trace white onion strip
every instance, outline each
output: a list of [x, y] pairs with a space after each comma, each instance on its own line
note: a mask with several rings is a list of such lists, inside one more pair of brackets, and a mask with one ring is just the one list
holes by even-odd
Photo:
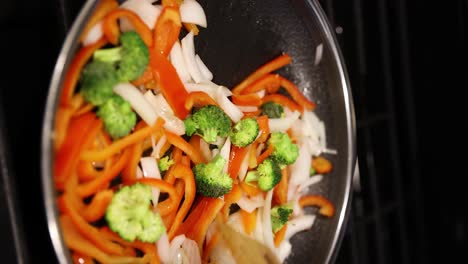
[[304, 215], [299, 217], [291, 219], [292, 220], [288, 221], [288, 226], [285, 234], [284, 241], [288, 240], [293, 236], [298, 233], [302, 231], [307, 230], [311, 228], [315, 220], [316, 216], [314, 215]]
[[150, 104], [136, 87], [129, 83], [118, 83], [113, 89], [114, 92], [119, 95], [127, 101], [128, 101], [137, 114], [150, 126], [154, 124], [157, 118], [158, 117], [151, 104]]
[[213, 79], [213, 75], [211, 71], [210, 71], [206, 65], [201, 59], [198, 54], [195, 56], [195, 60], [198, 67], [202, 75], [204, 80], [206, 80], [210, 81]]
[[162, 263], [170, 263], [171, 259], [170, 250], [170, 243], [166, 232], [163, 233], [163, 234], [156, 243], [156, 246], [158, 254]]
[[207, 27], [207, 23], [206, 16], [203, 9], [199, 3], [197, 1], [193, 0], [184, 0], [180, 6], [179, 11], [180, 9], [181, 21], [183, 22], [196, 24], [205, 28]]
[[236, 123], [241, 120], [241, 119], [244, 115], [235, 104], [228, 99], [223, 93], [221, 90], [218, 90], [215, 99], [218, 104], [223, 111], [230, 117], [232, 121]]
[[267, 121], [269, 121], [269, 127], [271, 132], [283, 132], [288, 130], [298, 118], [299, 118], [300, 114], [298, 111], [294, 111], [290, 116], [287, 116], [283, 118], [271, 118]]
[[266, 196], [265, 201], [263, 208], [263, 230], [264, 244], [274, 251], [275, 249], [273, 238], [273, 235], [271, 221], [271, 204], [272, 200], [273, 190], [269, 190], [271, 191], [268, 191]]
[[192, 32], [189, 32], [181, 41], [181, 43], [182, 51], [187, 69], [195, 83], [200, 83], [203, 79], [203, 77], [197, 65], [195, 58], [194, 36]]
[[172, 64], [176, 70], [177, 73], [179, 77], [183, 83], [191, 81], [191, 78], [189, 73], [186, 67], [186, 65], [182, 50], [181, 44], [177, 41], [176, 41], [173, 46], [170, 53], [170, 59]]
[[220, 150], [220, 155], [226, 162], [223, 169], [223, 173], [227, 173], [228, 169], [230, 152], [231, 148], [231, 142], [229, 137], [228, 136], [223, 146]]
[[[126, 9], [132, 11], [137, 14], [146, 25], [149, 29], [153, 29], [160, 14], [162, 10], [161, 6], [157, 5], [153, 5], [147, 1], [135, 0], [128, 0], [121, 4], [120, 8]], [[134, 30], [134, 28], [127, 18], [120, 18], [120, 27], [122, 32]]]
[[321, 42], [316, 48], [315, 52], [315, 56], [314, 65], [316, 66], [321, 62], [323, 55], [323, 45]]
[[167, 139], [165, 135], [163, 135], [159, 140], [156, 145], [153, 149], [152, 157], [153, 156], [157, 158], [160, 158], [160, 153], [162, 148], [165, 144], [167, 141]]
[[[141, 167], [142, 167], [143, 177], [148, 178], [150, 178], [161, 179], [161, 175], [156, 161], [155, 158], [151, 157], [144, 157], [140, 159]], [[153, 204], [153, 208], [156, 208], [158, 203], [160, 192], [161, 191], [157, 188], [152, 188]]]
[[102, 21], [100, 21], [94, 25], [88, 32], [83, 40], [83, 46], [85, 46], [93, 44], [97, 42], [103, 35], [102, 25]]

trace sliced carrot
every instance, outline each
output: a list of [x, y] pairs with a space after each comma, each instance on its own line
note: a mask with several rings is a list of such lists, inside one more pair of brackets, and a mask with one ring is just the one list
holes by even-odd
[[204, 163], [205, 163], [205, 160], [199, 150], [194, 148], [186, 141], [181, 137], [173, 133], [166, 131], [165, 130], [165, 134], [168, 141], [169, 142], [173, 145], [180, 149], [186, 154], [190, 157], [190, 158], [195, 164]]
[[284, 167], [281, 171], [281, 179], [277, 186], [276, 185], [273, 191], [273, 205], [282, 205], [288, 202], [288, 196], [287, 198], [288, 192], [288, 186], [289, 180], [288, 169]]
[[242, 94], [247, 94], [254, 93], [258, 92], [262, 90], [266, 90], [269, 93], [275, 93], [280, 87], [280, 82], [279, 75], [277, 74], [266, 74], [245, 88], [241, 93]]
[[329, 173], [332, 169], [333, 167], [331, 162], [327, 159], [321, 156], [317, 157], [312, 158], [312, 166], [316, 172], [316, 173], [320, 174], [324, 174]]
[[104, 18], [103, 23], [103, 32], [109, 42], [115, 45], [119, 44], [120, 30], [118, 23], [120, 18], [127, 18], [132, 25], [140, 36], [144, 43], [150, 48], [153, 44], [152, 32], [139, 16], [132, 11], [127, 9], [115, 9], [107, 14]]
[[238, 176], [240, 168], [244, 159], [248, 152], [248, 148], [241, 148], [236, 146], [232, 146], [230, 154], [228, 169], [228, 173], [232, 179], [236, 179]]
[[245, 232], [249, 235], [252, 233], [256, 226], [256, 220], [257, 214], [256, 210], [255, 210], [251, 212], [250, 213], [242, 209], [241, 208], [240, 212]]
[[242, 119], [248, 118], [255, 117], [261, 114], [261, 110], [256, 110], [258, 111], [248, 112], [243, 112], [244, 115]]
[[143, 142], [137, 142], [131, 146], [129, 151], [131, 152], [129, 160], [129, 162], [127, 163], [122, 171], [122, 183], [126, 183], [134, 181], [137, 177], [136, 175], [137, 171], [138, 165], [142, 156], [143, 150]]
[[293, 101], [287, 97], [283, 95], [279, 94], [271, 94], [263, 97], [263, 103], [270, 102], [274, 102], [280, 104], [284, 107], [286, 107], [290, 109], [292, 111], [297, 111], [302, 113], [303, 111], [303, 107], [297, 104]]
[[279, 247], [281, 243], [284, 239], [287, 229], [287, 224], [284, 224], [283, 227], [274, 234], [274, 241], [275, 247]]
[[288, 54], [283, 54], [268, 62], [260, 67], [252, 73], [232, 90], [233, 94], [241, 94], [242, 91], [249, 85], [265, 75], [278, 69], [282, 67], [291, 63], [291, 58]]
[[75, 93], [76, 85], [80, 77], [82, 69], [89, 60], [93, 54], [95, 50], [100, 48], [107, 44], [107, 39], [103, 37], [93, 44], [83, 47], [77, 52], [72, 61], [68, 69], [63, 83], [61, 95], [60, 100], [60, 105], [64, 106], [68, 105], [70, 100]]
[[257, 94], [253, 93], [252, 94], [238, 95], [233, 94], [232, 97], [232, 102], [237, 105], [242, 106], [259, 106], [262, 104], [262, 100]]
[[319, 213], [324, 216], [331, 217], [334, 215], [335, 209], [333, 205], [329, 200], [322, 196], [318, 195], [306, 195], [308, 196], [304, 196], [299, 199], [299, 204], [301, 207], [310, 206], [316, 206], [320, 208]]
[[81, 159], [91, 161], [101, 161], [106, 159], [118, 153], [129, 146], [141, 141], [150, 136], [157, 131], [160, 130], [165, 122], [162, 118], [158, 118], [154, 125], [146, 127], [122, 138], [115, 141], [109, 146], [104, 149], [96, 151], [83, 151], [81, 154]]
[[267, 149], [262, 153], [261, 154], [261, 155], [257, 157], [257, 164], [259, 164], [261, 163], [273, 153], [274, 149], [273, 144], [269, 144]]
[[178, 39], [182, 25], [181, 20], [180, 14], [178, 8], [174, 7], [164, 6], [162, 11], [158, 17], [153, 33], [153, 41], [154, 45], [153, 48], [156, 53], [165, 56], [167, 56], [171, 50], [174, 44]]
[[202, 107], [208, 105], [214, 105], [218, 106], [218, 105], [214, 99], [204, 92], [200, 91], [196, 91], [188, 94], [187, 98], [185, 102], [185, 108], [187, 111], [191, 111], [193, 107]]
[[105, 17], [106, 14], [115, 9], [119, 7], [119, 3], [115, 0], [103, 0], [98, 3], [95, 10], [89, 19], [82, 32], [80, 37], [80, 41], [83, 41], [88, 34], [92, 27]]
[[113, 195], [113, 191], [111, 190], [105, 190], [98, 192], [93, 198], [90, 204], [86, 206], [84, 210], [82, 211], [82, 215], [85, 220], [89, 222], [93, 222], [98, 220], [104, 216], [108, 205], [112, 199]]
[[310, 100], [306, 98], [296, 85], [287, 79], [283, 77], [279, 76], [282, 88], [283, 86], [289, 94], [293, 99], [295, 101], [303, 108], [308, 110], [312, 110], [316, 107], [315, 103], [311, 102]]
[[264, 115], [262, 116], [256, 117], [257, 122], [259, 126], [259, 130], [261, 131], [261, 134], [256, 141], [261, 143], [264, 142], [268, 139], [270, 133], [268, 116]]

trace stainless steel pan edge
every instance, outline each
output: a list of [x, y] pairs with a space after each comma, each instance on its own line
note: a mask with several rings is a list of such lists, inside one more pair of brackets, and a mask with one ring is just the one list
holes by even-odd
[[[58, 220], [58, 213], [56, 203], [56, 195], [52, 177], [53, 145], [53, 128], [60, 90], [64, 79], [64, 73], [67, 69], [73, 56], [68, 56], [78, 48], [78, 39], [90, 15], [96, 6], [98, 1], [94, 0], [88, 0], [83, 7], [76, 18], [65, 40], [56, 63], [50, 83], [43, 123], [41, 149], [41, 168], [42, 186], [44, 194], [44, 201], [49, 233], [59, 263], [72, 263], [69, 252], [62, 237]], [[334, 263], [337, 253], [343, 237], [346, 224], [350, 209], [352, 178], [356, 162], [356, 145], [355, 147], [356, 133], [355, 116], [351, 90], [343, 57], [338, 46], [336, 38], [325, 14], [317, 0], [306, 0], [305, 3], [315, 14], [319, 23], [323, 30], [335, 63], [338, 67], [340, 82], [343, 90], [347, 124], [346, 128], [347, 140], [348, 144], [347, 148], [348, 166], [346, 169], [346, 185], [347, 187], [343, 196], [342, 209], [337, 217], [339, 218], [337, 227], [334, 238], [327, 255], [324, 263]]]

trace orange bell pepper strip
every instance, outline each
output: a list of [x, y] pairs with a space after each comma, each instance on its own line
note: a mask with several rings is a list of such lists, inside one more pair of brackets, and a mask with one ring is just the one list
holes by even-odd
[[176, 178], [184, 180], [185, 189], [184, 196], [184, 200], [180, 208], [177, 212], [176, 216], [172, 223], [171, 227], [168, 232], [168, 236], [170, 240], [173, 238], [177, 230], [187, 215], [190, 209], [195, 198], [196, 192], [196, 188], [194, 176], [192, 170], [188, 166], [180, 164], [175, 164], [172, 172]]
[[153, 41], [154, 45], [153, 50], [159, 55], [168, 56], [174, 44], [178, 40], [180, 32], [182, 26], [180, 14], [178, 8], [172, 7], [164, 7], [156, 22], [155, 28], [153, 32]]
[[118, 23], [119, 19], [124, 17], [128, 19], [145, 44], [150, 48], [153, 44], [152, 32], [139, 16], [132, 11], [125, 9], [115, 9], [107, 14], [104, 18], [103, 23], [103, 32], [108, 41], [116, 46], [119, 42], [120, 30]]
[[170, 213], [174, 210], [177, 210], [178, 202], [177, 197], [177, 193], [173, 185], [170, 184], [162, 180], [154, 178], [139, 178], [141, 179], [136, 179], [134, 183], [138, 182], [158, 189], [162, 192], [166, 192], [169, 196], [170, 197], [166, 200], [162, 202], [158, 203], [158, 209], [162, 217]]
[[288, 193], [288, 189], [289, 177], [287, 168], [285, 168], [281, 170], [281, 179], [279, 183], [275, 187], [273, 191], [273, 198], [272, 196], [273, 205], [282, 205], [287, 203], [288, 201], [288, 196], [287, 198]]
[[119, 7], [119, 3], [115, 0], [103, 0], [98, 3], [98, 4], [95, 10], [89, 19], [88, 22], [85, 26], [80, 37], [80, 41], [82, 42], [92, 27], [105, 17], [106, 14], [115, 9]]
[[248, 152], [248, 148], [243, 147], [243, 148], [238, 147], [236, 146], [232, 146], [230, 154], [229, 162], [228, 167], [228, 173], [233, 180], [237, 178], [239, 173], [240, 168], [243, 161]]
[[168, 131], [165, 131], [165, 136], [166, 134], [167, 141], [176, 147], [182, 150], [185, 154], [189, 156], [190, 158], [195, 164], [204, 163], [206, 162], [199, 150], [200, 149], [196, 149], [181, 137], [175, 134]]
[[[70, 249], [77, 252], [95, 259], [101, 263], [117, 264], [126, 263], [132, 263], [139, 264], [148, 263], [148, 258], [150, 258], [146, 256], [141, 258], [134, 257], [116, 256], [111, 256], [106, 252], [100, 249], [97, 244], [94, 243], [86, 238], [80, 233], [78, 228], [74, 225], [72, 217], [68, 215], [60, 215], [60, 221], [61, 227], [63, 231], [63, 235], [65, 242]], [[114, 245], [118, 248], [118, 245], [109, 241], [106, 242]], [[96, 237], [101, 237], [98, 230], [97, 230]]]
[[297, 103], [298, 104], [305, 109], [309, 110], [313, 110], [316, 106], [315, 103], [311, 102], [310, 100], [306, 98], [296, 85], [287, 79], [283, 77], [279, 76], [280, 82], [282, 87], [286, 89], [286, 90], [289, 94]]
[[82, 211], [82, 215], [85, 220], [89, 222], [93, 222], [98, 220], [104, 216], [108, 205], [111, 201], [113, 196], [113, 191], [111, 190], [102, 190], [104, 191], [97, 192], [95, 196], [93, 198], [90, 204], [85, 207]]
[[255, 196], [262, 192], [257, 186], [253, 184], [247, 183], [245, 181], [241, 181], [240, 184], [240, 186], [245, 193], [251, 197]]
[[260, 110], [256, 110], [258, 111], [248, 112], [243, 112], [244, 116], [243, 115], [242, 119], [248, 118], [255, 117], [261, 114], [262, 111]]
[[333, 205], [329, 200], [324, 197], [320, 195], [308, 195], [301, 197], [299, 200], [299, 204], [301, 207], [310, 206], [317, 206], [321, 209], [319, 209], [319, 213], [324, 216], [331, 217], [334, 215], [335, 209]]
[[[150, 65], [149, 64], [143, 73], [138, 79], [131, 81], [131, 83], [135, 86], [146, 85], [151, 82], [154, 81], [153, 73], [152, 69]], [[153, 89], [155, 88], [154, 86]]]
[[84, 99], [79, 93], [72, 96], [69, 102], [65, 105], [59, 105], [56, 115], [54, 130], [54, 150], [58, 150], [63, 142], [66, 136], [69, 123], [72, 118], [75, 117], [77, 112], [84, 103]]
[[274, 234], [274, 243], [275, 247], [279, 247], [281, 243], [284, 239], [287, 229], [287, 224], [284, 224], [283, 227]]
[[94, 262], [93, 258], [89, 256], [83, 255], [77, 252], [74, 252], [72, 255], [72, 260], [73, 264], [94, 264]]
[[279, 94], [271, 94], [263, 97], [263, 103], [270, 102], [270, 101], [273, 102], [280, 104], [285, 107], [289, 108], [292, 111], [297, 111], [301, 113], [304, 111], [303, 107], [297, 104], [293, 101], [287, 97], [283, 95]]
[[268, 139], [270, 132], [269, 125], [268, 116], [264, 115], [262, 116], [256, 117], [257, 122], [259, 126], [259, 130], [261, 131], [261, 135], [258, 137], [256, 141], [260, 143], [264, 142]]
[[72, 119], [70, 123], [69, 131], [60, 149], [56, 152], [54, 166], [54, 175], [55, 185], [59, 190], [63, 188], [65, 183], [79, 162], [79, 156], [84, 147], [84, 144], [93, 133], [89, 133], [90, 130], [99, 130], [103, 123], [96, 117], [94, 113], [88, 113], [90, 114], [83, 115], [77, 118]]
[[161, 3], [163, 7], [177, 7], [177, 9], [182, 2], [182, 0], [162, 0]]
[[223, 220], [226, 222], [228, 219], [231, 205], [239, 200], [242, 196], [242, 190], [239, 185], [235, 183], [232, 188], [230, 192], [225, 195], [224, 196], [224, 201], [225, 203], [221, 211]]
[[262, 77], [245, 88], [241, 93], [243, 96], [243, 94], [247, 94], [256, 93], [257, 92], [265, 89], [268, 93], [275, 93], [280, 87], [280, 79], [278, 74], [267, 74]]
[[252, 233], [256, 226], [256, 220], [257, 214], [256, 210], [255, 210], [251, 212], [250, 213], [242, 209], [240, 211], [242, 222], [244, 227], [244, 231], [249, 235]]
[[196, 24], [190, 23], [183, 23], [183, 24], [185, 28], [188, 32], [191, 32], [195, 35], [193, 36], [197, 36], [199, 33], [199, 29]]
[[332, 169], [333, 167], [331, 162], [327, 159], [323, 157], [319, 156], [320, 157], [316, 157], [312, 158], [312, 168], [319, 174], [324, 174], [329, 173]]
[[233, 94], [232, 96], [232, 100], [234, 104], [242, 106], [259, 106], [262, 104], [262, 100], [257, 94], [253, 93], [252, 94], [238, 95]]
[[266, 74], [270, 73], [282, 67], [291, 63], [291, 57], [287, 54], [283, 54], [263, 65], [252, 73], [232, 90], [233, 94], [239, 94], [252, 83], [256, 81], [262, 77]]
[[[131, 156], [128, 163], [124, 168], [122, 172], [122, 182], [125, 183], [131, 182], [135, 180], [136, 178], [136, 171], [144, 150], [144, 141], [142, 141], [135, 143], [131, 148]], [[137, 131], [147, 126], [145, 122], [144, 121], [140, 121], [135, 127], [135, 131]]]
[[65, 106], [69, 103], [71, 99], [75, 92], [77, 82], [78, 82], [83, 67], [89, 60], [93, 54], [95, 50], [100, 48], [107, 44], [107, 39], [103, 37], [95, 43], [81, 48], [74, 57], [68, 69], [64, 79], [60, 100], [60, 105]]
[[187, 98], [185, 102], [185, 108], [187, 111], [191, 111], [193, 107], [202, 107], [208, 105], [213, 105], [218, 106], [218, 105], [214, 99], [204, 92], [200, 91], [196, 91], [188, 94]]
[[101, 150], [93, 150], [83, 151], [80, 156], [82, 160], [95, 161], [100, 161], [105, 160], [111, 157], [126, 148], [149, 137], [156, 132], [161, 129], [165, 122], [163, 118], [158, 118], [153, 126], [149, 126], [134, 132], [122, 138], [115, 141], [107, 147]]
[[262, 152], [260, 156], [257, 157], [257, 164], [259, 164], [261, 163], [273, 153], [274, 149], [273, 145], [271, 144], [269, 144], [267, 148], [264, 152]]
[[185, 119], [189, 112], [185, 107], [185, 103], [188, 96], [188, 92], [186, 90], [175, 69], [169, 60], [164, 56], [158, 54], [154, 52], [151, 52], [151, 57], [150, 64], [153, 70], [153, 75], [164, 97], [173, 110], [176, 115], [181, 119]]

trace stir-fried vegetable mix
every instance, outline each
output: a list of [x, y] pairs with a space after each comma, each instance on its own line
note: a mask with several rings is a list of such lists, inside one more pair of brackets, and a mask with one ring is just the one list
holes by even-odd
[[[308, 193], [310, 186], [332, 171], [332, 163], [323, 154], [332, 153], [326, 146], [324, 124], [314, 112], [315, 104], [305, 97], [294, 83], [274, 72], [294, 61], [284, 53], [261, 65], [234, 88], [213, 83], [213, 74], [196, 51], [193, 40], [208, 25], [202, 7], [194, 0], [126, 1], [120, 5], [114, 0], [102, 0], [81, 37], [81, 48], [75, 56], [67, 73], [56, 117], [54, 144], [55, 148], [54, 177], [62, 230], [65, 242], [76, 261], [95, 260], [101, 263], [170, 263], [178, 259], [186, 263], [219, 262], [227, 245], [218, 242], [217, 221], [224, 221], [241, 233], [255, 239], [271, 248], [281, 262], [290, 254], [289, 240], [291, 236], [312, 226], [316, 211], [302, 209], [308, 206], [318, 208], [317, 213], [330, 218], [335, 214], [333, 204], [321, 195]], [[277, 91], [282, 87], [286, 93]], [[289, 223], [294, 226], [289, 232]]]

